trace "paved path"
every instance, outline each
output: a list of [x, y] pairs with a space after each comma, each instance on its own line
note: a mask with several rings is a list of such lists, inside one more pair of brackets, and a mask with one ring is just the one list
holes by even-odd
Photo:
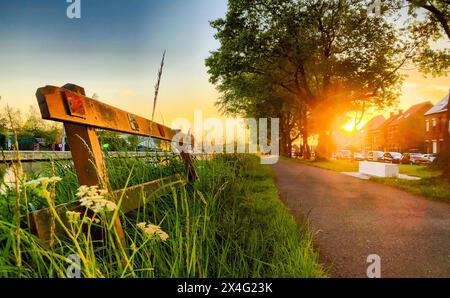
[[388, 186], [347, 176], [342, 174], [305, 165], [292, 160], [282, 159], [273, 168], [276, 174], [277, 183], [283, 200], [293, 213], [297, 220], [302, 220], [303, 215], [307, 215], [310, 220], [322, 262], [326, 265], [332, 265], [331, 275], [338, 277], [366, 277], [367, 264], [366, 259], [369, 254], [378, 254], [381, 258], [382, 277], [450, 277], [450, 204], [431, 201]]

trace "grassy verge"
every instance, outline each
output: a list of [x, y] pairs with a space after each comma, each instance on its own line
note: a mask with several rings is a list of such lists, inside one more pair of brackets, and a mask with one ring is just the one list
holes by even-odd
[[[423, 196], [431, 199], [450, 202], [450, 184], [448, 180], [441, 175], [441, 171], [426, 166], [410, 165], [400, 165], [399, 168], [401, 174], [418, 177], [422, 180], [408, 180], [392, 178], [385, 178], [371, 177], [370, 180], [383, 184], [399, 188], [414, 194]], [[312, 162], [301, 160], [295, 160], [298, 162], [325, 169], [340, 172], [358, 172], [358, 162], [347, 161], [343, 160], [335, 161], [322, 161]]]
[[[76, 177], [70, 164], [54, 164], [47, 174], [58, 175], [63, 180], [54, 182], [37, 181], [25, 190], [21, 189], [19, 199], [11, 189], [0, 196], [0, 277], [66, 277], [68, 265], [67, 256], [74, 254], [80, 258], [80, 275], [86, 277], [321, 277], [325, 275], [312, 248], [311, 235], [306, 227], [299, 228], [292, 217], [279, 199], [270, 168], [259, 164], [258, 159], [250, 156], [217, 156], [211, 161], [196, 161], [200, 180], [193, 185], [154, 194], [146, 198], [148, 205], [130, 214], [121, 215], [128, 245], [127, 249], [117, 247], [117, 235], [112, 224], [116, 214], [105, 209], [88, 218], [84, 218], [84, 214], [72, 214], [73, 220], [66, 227], [66, 237], [54, 236], [54, 246], [50, 249], [29, 232], [27, 214], [34, 208], [74, 200], [77, 190]], [[154, 161], [126, 158], [108, 161], [113, 188], [147, 181], [180, 170], [180, 163], [175, 159]], [[93, 239], [82, 230], [102, 229], [105, 235], [101, 240]], [[14, 208], [20, 202], [20, 211]], [[16, 225], [18, 217], [21, 225]], [[54, 214], [57, 223], [58, 217]]]

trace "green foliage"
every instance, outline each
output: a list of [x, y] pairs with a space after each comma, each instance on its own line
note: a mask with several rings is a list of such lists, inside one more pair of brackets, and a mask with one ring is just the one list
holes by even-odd
[[[206, 61], [211, 82], [218, 85], [218, 89], [225, 95], [218, 103], [227, 110], [238, 111], [245, 107], [247, 97], [261, 99], [254, 92], [264, 92], [269, 96], [280, 94], [272, 99], [278, 102], [280, 98], [289, 103], [293, 98], [312, 107], [324, 103], [332, 109], [351, 110], [358, 101], [366, 101], [366, 107], [373, 105], [380, 107], [390, 106], [397, 97], [397, 91], [401, 78], [397, 71], [405, 61], [404, 55], [406, 47], [401, 41], [394, 25], [388, 22], [386, 18], [367, 18], [367, 3], [363, 1], [267, 1], [259, 0], [251, 2], [239, 0], [230, 0], [229, 10], [225, 18], [216, 20], [211, 23], [212, 27], [217, 30], [216, 38], [220, 41], [221, 47], [212, 53]], [[327, 119], [331, 114], [321, 111]], [[267, 93], [267, 88], [271, 88], [273, 92]], [[269, 87], [261, 89], [263, 85]]]
[[415, 61], [419, 66], [420, 70], [424, 73], [431, 74], [434, 76], [440, 76], [447, 75], [450, 70], [450, 49], [447, 47], [436, 47], [434, 44], [442, 40], [447, 46], [450, 41], [450, 2], [446, 0], [427, 1], [421, 0], [408, 0], [409, 6], [409, 14], [413, 17], [409, 22], [409, 27], [413, 39], [417, 45]]
[[[5, 108], [0, 114], [0, 132], [5, 138], [4, 143], [8, 137], [9, 139], [9, 131], [14, 130], [16, 131], [19, 144], [24, 143], [34, 143], [36, 138], [41, 138], [45, 139], [45, 143], [48, 144], [57, 143], [60, 139], [62, 128], [61, 124], [47, 121], [42, 119], [39, 111], [34, 106], [30, 106], [29, 110], [25, 117], [25, 119], [20, 110], [15, 110], [9, 107]], [[15, 125], [11, 125], [11, 120], [12, 122]]]

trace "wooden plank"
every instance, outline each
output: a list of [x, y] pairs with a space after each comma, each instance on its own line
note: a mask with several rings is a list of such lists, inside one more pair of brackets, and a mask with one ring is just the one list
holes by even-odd
[[72, 153], [72, 157], [80, 185], [84, 185], [91, 186], [98, 185], [102, 188], [108, 188], [108, 179], [106, 169], [103, 158], [100, 144], [94, 128], [82, 125], [69, 123], [64, 123], [64, 126]]
[[[160, 179], [113, 192], [111, 196], [111, 199], [118, 203], [118, 200], [123, 196], [119, 210], [124, 214], [141, 207], [148, 202], [149, 197], [159, 191], [162, 192], [166, 191], [170, 186], [179, 187], [185, 184], [180, 175], [176, 175]], [[47, 243], [49, 243], [51, 239], [50, 230], [50, 224], [51, 212], [49, 208], [35, 211], [30, 214], [31, 230], [36, 235], [42, 240]], [[77, 211], [84, 215], [85, 207], [81, 206], [79, 201], [75, 201], [69, 203], [56, 206], [56, 210], [65, 225], [67, 225], [66, 211]], [[64, 231], [58, 223], [56, 225], [56, 235], [63, 235]]]
[[[82, 88], [78, 86], [69, 84], [62, 88], [53, 86], [42, 87], [38, 89], [36, 94], [43, 119], [72, 123], [90, 126], [97, 128], [144, 136], [150, 136], [157, 139], [171, 141], [178, 131], [136, 115], [130, 113], [71, 91], [65, 88], [73, 87]], [[71, 107], [69, 101], [73, 103]]]

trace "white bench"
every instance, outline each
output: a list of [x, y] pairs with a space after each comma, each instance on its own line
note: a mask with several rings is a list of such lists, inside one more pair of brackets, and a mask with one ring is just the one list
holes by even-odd
[[373, 162], [372, 162], [363, 161], [359, 162], [359, 173], [362, 174], [373, 176], [382, 177], [393, 177], [398, 178], [399, 176], [399, 166], [396, 164], [389, 164], [385, 163]]

